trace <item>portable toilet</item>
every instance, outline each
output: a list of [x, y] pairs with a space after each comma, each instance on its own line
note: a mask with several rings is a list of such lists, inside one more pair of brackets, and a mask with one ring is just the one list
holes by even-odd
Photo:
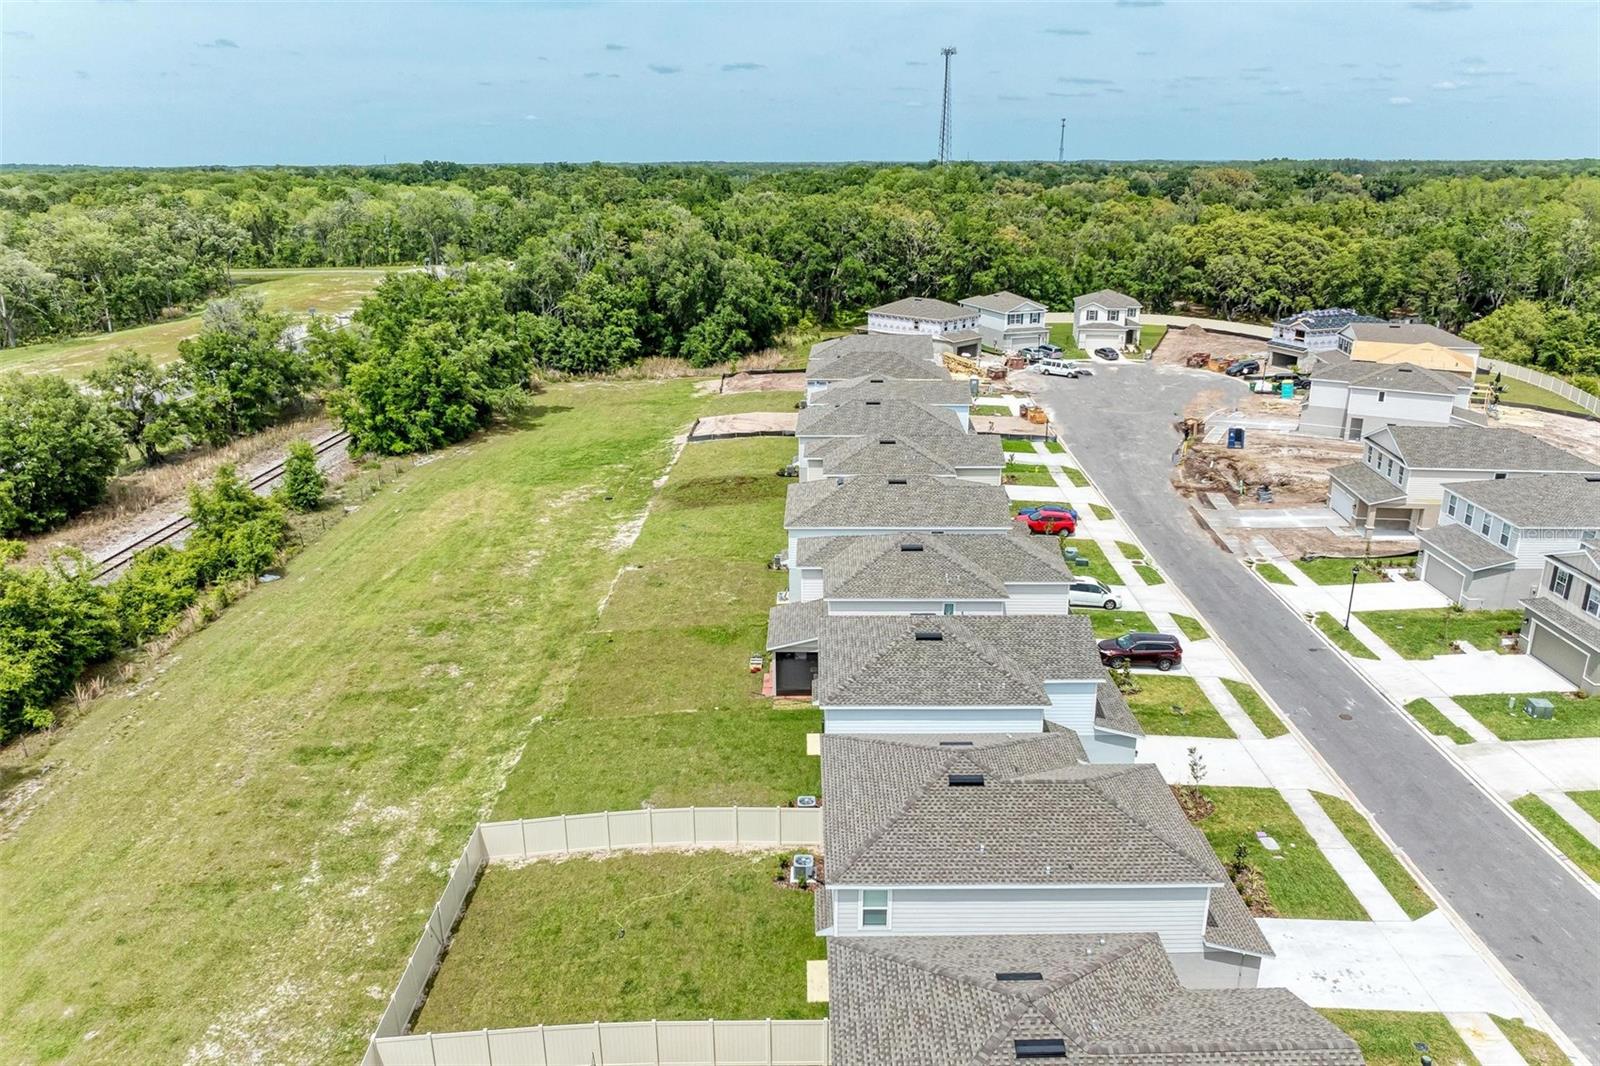
[[1280, 384], [1280, 397], [1284, 399], [1293, 399], [1294, 395], [1294, 385], [1292, 379], [1285, 379]]
[[1227, 431], [1227, 448], [1232, 449], [1243, 449], [1245, 445], [1245, 432], [1243, 427], [1229, 427]]

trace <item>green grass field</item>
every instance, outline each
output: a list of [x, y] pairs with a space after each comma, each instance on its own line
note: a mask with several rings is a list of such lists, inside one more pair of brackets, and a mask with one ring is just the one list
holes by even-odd
[[1032, 464], [1022, 464], [1009, 462], [1003, 467], [1004, 483], [1038, 487], [1056, 487], [1057, 483], [1049, 469], [1042, 465]]
[[[1589, 415], [1587, 410], [1557, 394], [1535, 385], [1506, 377], [1502, 379], [1503, 390], [1499, 402], [1513, 406], [1520, 405], [1540, 407], [1563, 413]], [[1493, 375], [1480, 374], [1475, 381], [1479, 384], [1488, 384]]]
[[1092, 513], [1097, 519], [1104, 521], [1109, 521], [1113, 519], [1114, 515], [1112, 509], [1101, 504], [1091, 503], [1089, 506]]
[[1137, 675], [1138, 692], [1125, 695], [1128, 706], [1148, 734], [1226, 738], [1237, 736], [1191, 677], [1141, 673]]
[[1283, 735], [1288, 732], [1287, 726], [1271, 709], [1257, 690], [1249, 683], [1229, 678], [1222, 678], [1222, 683], [1234, 697], [1246, 714], [1267, 739]]
[[813, 1018], [826, 1016], [827, 1003], [806, 1003], [805, 961], [826, 956], [826, 942], [814, 934], [812, 893], [775, 884], [779, 854], [641, 853], [489, 868], [481, 880], [415, 1025], [415, 1032], [440, 1032], [605, 1020], [734, 1018]]
[[[641, 514], [680, 434], [696, 414], [770, 408], [770, 393], [696, 399], [691, 382], [562, 385], [546, 391], [516, 428], [487, 434], [408, 471], [294, 558], [281, 581], [260, 588], [170, 655], [147, 683], [103, 698], [51, 747], [42, 787], [12, 816], [0, 858], [5, 937], [0, 939], [0, 1024], [8, 1061], [171, 1062], [195, 1055], [223, 1061], [355, 1061], [472, 824], [491, 813], [509, 774], [522, 783], [517, 814], [634, 805], [644, 799], [773, 802], [816, 782], [801, 738], [821, 726], [815, 711], [754, 722], [731, 702], [754, 682], [743, 670], [757, 633], [743, 627], [728, 638], [714, 613], [731, 600], [754, 607], [772, 588], [763, 564], [778, 527], [725, 533], [763, 552], [734, 576], [759, 583], [709, 603], [703, 642], [655, 656], [664, 673], [692, 660], [707, 672], [706, 691], [729, 692], [726, 717], [624, 718], [632, 707], [661, 709], [660, 693], [634, 672], [603, 688], [586, 651], [603, 639], [596, 610], [632, 550], [612, 544], [619, 527]], [[561, 719], [569, 694], [606, 717], [584, 728]], [[687, 605], [658, 632], [693, 631]], [[712, 457], [694, 445], [684, 462], [717, 467]], [[612, 597], [625, 604], [648, 565]], [[686, 751], [699, 761], [683, 769], [669, 763]]]
[[1066, 466], [1062, 466], [1055, 468], [1075, 487], [1081, 488], [1088, 487], [1089, 481], [1082, 471], [1074, 467]]
[[1600, 850], [1543, 800], [1536, 795], [1528, 794], [1510, 802], [1511, 806], [1572, 861], [1592, 880], [1600, 881]]
[[1039, 454], [1030, 441], [1008, 439], [1002, 439], [1002, 448], [1005, 453], [1033, 455]]
[[1430, 733], [1448, 738], [1458, 745], [1469, 744], [1473, 742], [1472, 736], [1451, 721], [1429, 699], [1420, 697], [1405, 704], [1405, 710], [1426, 728]]
[[1199, 620], [1190, 616], [1181, 614], [1173, 614], [1172, 617], [1175, 623], [1185, 638], [1191, 641], [1196, 641], [1209, 639], [1209, 634]]
[[1047, 452], [1054, 455], [1059, 455], [1066, 454], [1066, 449], [1057, 441], [1052, 439], [1043, 441], [1044, 448]]
[[1436, 909], [1434, 902], [1414, 879], [1401, 861], [1381, 839], [1369, 821], [1351, 804], [1343, 798], [1320, 792], [1312, 792], [1313, 797], [1355, 850], [1363, 859], [1409, 917], [1414, 920]]
[[1586, 791], [1576, 791], [1568, 793], [1569, 797], [1581, 808], [1593, 817], [1600, 821], [1600, 791], [1590, 790]]
[[[1248, 859], [1264, 876], [1271, 901], [1282, 917], [1345, 920], [1367, 920], [1369, 916], [1330, 864], [1280, 794], [1272, 788], [1203, 787], [1204, 795], [1216, 804], [1216, 811], [1197, 824], [1225, 865], [1232, 862], [1236, 845], [1246, 844]], [[1259, 828], [1276, 840], [1281, 849], [1275, 852], [1266, 849], [1254, 834]]]
[[1326, 612], [1318, 612], [1315, 618], [1316, 627], [1342, 650], [1356, 658], [1373, 660], [1379, 658], [1361, 640], [1342, 626], [1341, 622]]
[[1418, 1042], [1425, 1043], [1435, 1066], [1478, 1066], [1478, 1061], [1443, 1014], [1434, 1013], [1323, 1008], [1319, 1011], [1360, 1045], [1368, 1066], [1415, 1066], [1420, 1060], [1420, 1054], [1413, 1045]]
[[[1600, 737], [1600, 696], [1576, 696], [1568, 691], [1516, 694], [1514, 704], [1509, 694], [1489, 694], [1454, 697], [1456, 702], [1502, 740], [1532, 740]], [[1553, 703], [1554, 717], [1547, 720], [1531, 718], [1521, 710], [1523, 700], [1530, 697], [1543, 697]]]
[[1119, 636], [1128, 631], [1148, 632], [1154, 630], [1154, 624], [1147, 613], [1136, 611], [1108, 611], [1096, 609], [1091, 610], [1077, 609], [1077, 613], [1082, 613], [1090, 619], [1096, 638], [1103, 639]]
[[1269, 583], [1283, 585], [1291, 585], [1295, 583], [1276, 565], [1269, 562], [1259, 562], [1252, 567], [1253, 571]]
[[1073, 325], [1069, 323], [1057, 323], [1050, 326], [1050, 333], [1049, 342], [1063, 350], [1062, 359], [1073, 360], [1085, 360], [1090, 358], [1089, 354], [1076, 346], [1073, 337]]
[[1114, 587], [1121, 585], [1123, 581], [1108, 561], [1100, 544], [1092, 540], [1074, 537], [1063, 541], [1063, 549], [1074, 549], [1080, 558], [1087, 560], [1088, 567], [1075, 567], [1075, 572], [1086, 574], [1109, 586]]
[[1127, 559], [1133, 561], [1144, 561], [1146, 553], [1142, 547], [1131, 542], [1123, 541], [1116, 541], [1115, 544], [1121, 554]]
[[1356, 616], [1367, 625], [1388, 645], [1405, 659], [1427, 659], [1456, 652], [1453, 641], [1464, 640], [1479, 650], [1501, 651], [1500, 634], [1519, 630], [1524, 619], [1522, 610], [1484, 611], [1463, 611], [1447, 608], [1438, 608], [1357, 612]]
[[1159, 572], [1146, 562], [1141, 561], [1134, 564], [1135, 570], [1148, 586], [1155, 586], [1164, 584], [1165, 580]]
[[[20, 370], [25, 373], [57, 373], [77, 378], [105, 361], [112, 354], [129, 348], [162, 363], [178, 357], [178, 342], [199, 333], [201, 315], [197, 312], [180, 318], [126, 329], [0, 351], [0, 371]], [[312, 309], [325, 313], [352, 311], [393, 268], [329, 268], [286, 270], [247, 269], [234, 272], [235, 295], [254, 294], [262, 297], [268, 309], [302, 316]]]
[[1348, 585], [1350, 581], [1350, 573], [1353, 568], [1359, 573], [1356, 579], [1358, 584], [1380, 582], [1385, 579], [1375, 570], [1361, 566], [1358, 560], [1339, 558], [1298, 559], [1292, 564], [1319, 585]]
[[1520, 1019], [1491, 1015], [1491, 1019], [1511, 1043], [1529, 1066], [1571, 1066], [1571, 1060], [1560, 1048], [1552, 1038], [1543, 1032], [1529, 1026]]

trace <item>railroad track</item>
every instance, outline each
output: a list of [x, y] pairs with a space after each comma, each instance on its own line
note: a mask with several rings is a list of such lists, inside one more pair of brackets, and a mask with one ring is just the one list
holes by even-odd
[[[139, 552], [167, 543], [187, 533], [193, 524], [186, 515], [171, 520], [142, 537], [119, 547], [95, 561], [95, 581], [102, 581], [128, 565]], [[267, 491], [281, 478], [287, 459], [280, 460], [252, 476], [247, 483], [251, 490], [259, 494]], [[351, 435], [348, 431], [338, 430], [312, 442], [313, 451], [318, 459], [347, 443]]]

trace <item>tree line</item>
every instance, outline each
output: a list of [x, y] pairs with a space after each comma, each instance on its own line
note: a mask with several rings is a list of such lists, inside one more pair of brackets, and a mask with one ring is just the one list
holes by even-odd
[[[1407, 313], [1454, 330], [1526, 301], [1557, 320], [1542, 332], [1587, 338], [1600, 318], [1600, 266], [1595, 258], [1600, 182], [1594, 162], [1429, 164], [1346, 161], [1311, 163], [769, 167], [737, 166], [469, 166], [441, 163], [371, 167], [124, 171], [0, 170], [0, 312], [7, 344], [146, 320], [220, 292], [236, 267], [510, 263], [507, 303], [534, 364], [579, 371], [604, 370], [652, 354], [709, 362], [761, 346], [787, 322], [834, 323], [884, 300], [914, 293], [952, 299], [1005, 287], [1061, 307], [1082, 292], [1115, 287], [1162, 311], [1191, 305], [1224, 317], [1269, 318], [1316, 306], [1347, 306], [1372, 314]], [[1593, 344], [1529, 345], [1526, 307], [1512, 329], [1489, 332], [1522, 338], [1509, 350], [1559, 373], [1600, 370]]]

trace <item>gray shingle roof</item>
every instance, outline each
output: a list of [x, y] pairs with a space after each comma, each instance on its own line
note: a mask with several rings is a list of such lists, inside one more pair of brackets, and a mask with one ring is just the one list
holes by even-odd
[[1356, 387], [1452, 396], [1470, 384], [1464, 377], [1427, 369], [1408, 363], [1384, 364], [1350, 361], [1317, 369], [1312, 375], [1312, 380], [1344, 382]]
[[943, 379], [908, 379], [885, 375], [868, 375], [859, 378], [836, 381], [820, 393], [812, 405], [833, 405], [870, 400], [895, 400], [921, 404], [968, 405], [972, 402], [971, 389], [968, 380]]
[[870, 433], [857, 436], [829, 438], [807, 447], [806, 460], [821, 460], [821, 470], [829, 475], [895, 474], [904, 475], [918, 474], [946, 477], [956, 474], [958, 469], [991, 468], [998, 474], [1005, 462], [1002, 445], [996, 436], [975, 434], [926, 436], [887, 435]]
[[1355, 340], [1394, 343], [1433, 343], [1453, 349], [1478, 349], [1477, 344], [1435, 326], [1421, 323], [1373, 322], [1358, 321], [1349, 324], [1348, 329]]
[[1345, 487], [1360, 501], [1370, 505], [1383, 503], [1404, 498], [1406, 492], [1384, 478], [1363, 462], [1353, 462], [1334, 467], [1329, 470], [1330, 479]]
[[805, 602], [793, 602], [778, 604], [769, 610], [768, 631], [766, 650], [771, 651], [790, 648], [815, 642], [827, 610], [825, 601], [819, 599]]
[[[1101, 1066], [1358, 1066], [1363, 1056], [1354, 1041], [1285, 989], [1188, 990], [1180, 985], [1155, 933], [1095, 936], [835, 937], [828, 944], [831, 1060], [838, 1066], [1016, 1066], [1015, 1039], [1059, 1039], [1067, 1055], [1044, 1061]], [[999, 973], [1039, 973], [1039, 981], [1000, 981]]]
[[[1054, 543], [1033, 538], [1015, 528], [1008, 534], [948, 536], [912, 533], [836, 538], [809, 538], [799, 544], [797, 565], [823, 567], [824, 593], [827, 597], [867, 599], [900, 598], [932, 599], [1006, 594], [1006, 583], [1063, 583], [1074, 578]], [[923, 550], [904, 550], [914, 544]]]
[[1600, 548], [1586, 544], [1575, 551], [1547, 556], [1562, 562], [1567, 566], [1600, 582]]
[[970, 317], [971, 312], [955, 304], [934, 298], [924, 297], [908, 297], [869, 309], [869, 314], [879, 314], [939, 321], [951, 319], [964, 319]]
[[941, 331], [940, 339], [958, 345], [981, 340], [982, 336], [979, 331], [971, 329]]
[[842, 485], [835, 478], [792, 484], [787, 489], [784, 523], [786, 529], [967, 529], [1006, 533], [1012, 522], [1008, 498], [1003, 487], [945, 478], [860, 476], [845, 478]]
[[1424, 549], [1441, 554], [1471, 571], [1476, 572], [1514, 564], [1517, 557], [1457, 523], [1448, 523], [1418, 532], [1418, 540]]
[[948, 373], [937, 360], [932, 336], [923, 335], [853, 334], [821, 342], [813, 346], [808, 360], [807, 377], [812, 380], [836, 380], [872, 376], [882, 376], [906, 378], [948, 379]]
[[1012, 312], [1023, 306], [1043, 308], [1042, 304], [1011, 292], [1003, 290], [992, 294], [969, 297], [961, 301], [963, 306], [982, 309], [1004, 314]]
[[1109, 683], [1101, 685], [1097, 693], [1095, 723], [1097, 727], [1102, 727], [1115, 732], [1136, 737], [1144, 735], [1144, 730], [1129, 708], [1122, 694], [1113, 683]]
[[1139, 301], [1122, 293], [1107, 289], [1103, 289], [1074, 298], [1074, 307], [1075, 311], [1089, 304], [1096, 304], [1109, 308], [1136, 308], [1140, 306]]
[[1375, 323], [1385, 321], [1376, 317], [1363, 315], [1351, 309], [1339, 308], [1313, 310], [1285, 317], [1276, 321], [1273, 325], [1288, 328], [1301, 328], [1307, 331], [1320, 333], [1337, 332], [1353, 322], [1370, 322]]
[[1460, 425], [1444, 426], [1392, 426], [1380, 432], [1389, 434], [1394, 442], [1396, 452], [1411, 469], [1478, 470], [1537, 472], [1554, 471], [1586, 471], [1599, 469], [1594, 464], [1517, 430]]
[[1600, 529], [1600, 483], [1580, 474], [1549, 474], [1500, 479], [1488, 479], [1444, 484], [1443, 488], [1521, 528], [1563, 528]]
[[798, 437], [825, 436], [856, 436], [867, 434], [903, 436], [966, 435], [967, 431], [960, 415], [949, 407], [904, 402], [899, 400], [870, 400], [841, 404], [821, 404], [809, 406], [798, 413], [795, 432]]
[[1528, 614], [1558, 628], [1577, 640], [1589, 651], [1600, 651], [1600, 625], [1587, 615], [1575, 610], [1568, 604], [1552, 596], [1542, 594], [1519, 601]]
[[830, 616], [823, 621], [819, 639], [821, 650], [815, 700], [821, 706], [958, 706], [1045, 707], [1049, 702], [1044, 680], [1097, 680], [1107, 683], [1090, 623], [1081, 616], [1048, 615], [919, 617], [883, 615]]

